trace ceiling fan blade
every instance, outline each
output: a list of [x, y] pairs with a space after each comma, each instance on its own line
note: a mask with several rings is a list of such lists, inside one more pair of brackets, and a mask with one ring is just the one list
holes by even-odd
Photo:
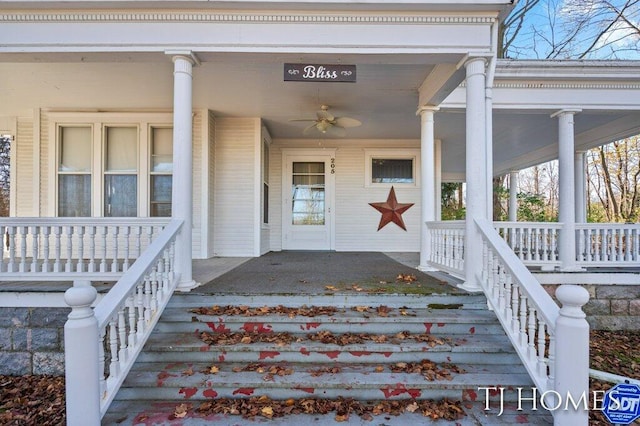
[[335, 124], [338, 126], [346, 128], [360, 126], [362, 123], [358, 120], [348, 117], [339, 117], [335, 119]]
[[310, 133], [315, 127], [316, 129], [317, 124], [315, 121], [314, 123], [307, 127], [303, 130], [303, 134], [306, 135]]
[[344, 128], [335, 126], [330, 126], [329, 128], [328, 126], [326, 133], [332, 136], [335, 136], [342, 137], [346, 136], [346, 131]]
[[292, 122], [296, 121], [303, 122], [316, 122], [316, 119], [289, 119], [288, 121]]

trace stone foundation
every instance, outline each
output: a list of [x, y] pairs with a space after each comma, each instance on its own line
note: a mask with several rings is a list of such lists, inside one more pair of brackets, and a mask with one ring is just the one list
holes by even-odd
[[[587, 319], [592, 329], [605, 330], [640, 330], [640, 285], [595, 285], [591, 284], [583, 286], [589, 291], [590, 297], [589, 302], [585, 305], [584, 310], [587, 315]], [[553, 297], [555, 291], [556, 285], [544, 285]]]
[[5, 308], [0, 308], [0, 374], [11, 375], [28, 375], [32, 374], [43, 375], [64, 375], [64, 325], [70, 312], [69, 308]]

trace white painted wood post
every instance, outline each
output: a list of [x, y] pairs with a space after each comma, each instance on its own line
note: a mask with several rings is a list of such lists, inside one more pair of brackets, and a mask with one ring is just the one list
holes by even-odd
[[482, 251], [482, 237], [475, 223], [474, 218], [486, 218], [488, 202], [486, 168], [486, 142], [485, 75], [485, 58], [477, 57], [469, 59], [465, 64], [466, 72], [466, 202], [466, 225], [464, 258], [465, 268], [465, 281], [460, 287], [468, 291], [482, 291], [479, 282], [483, 264]]
[[[589, 326], [582, 308], [589, 300], [589, 294], [587, 290], [577, 285], [560, 285], [556, 291], [556, 296], [562, 305], [555, 326], [556, 355], [555, 360], [555, 377], [554, 390], [561, 399], [562, 405], [555, 411], [554, 420], [554, 425], [588, 426], [588, 409], [591, 402], [589, 391]], [[583, 397], [582, 403], [576, 410], [568, 399], [570, 394], [574, 402]]]
[[509, 201], [508, 220], [511, 222], [516, 222], [517, 220], [518, 198], [517, 200], [518, 188], [518, 171], [510, 171], [509, 176]]
[[574, 156], [575, 168], [575, 217], [576, 223], [587, 223], [586, 182], [586, 153], [583, 151], [576, 151]]
[[431, 243], [431, 238], [426, 223], [435, 220], [435, 215], [436, 211], [435, 204], [435, 185], [436, 181], [435, 176], [435, 160], [434, 151], [435, 147], [434, 134], [434, 114], [439, 108], [432, 106], [421, 106], [417, 112], [421, 119], [421, 229], [421, 239], [420, 262], [418, 269], [422, 271], [432, 271], [436, 270], [428, 265], [428, 261], [430, 257]]
[[99, 426], [101, 421], [100, 406], [99, 336], [97, 320], [91, 307], [97, 296], [96, 290], [89, 281], [79, 280], [74, 281], [74, 285], [65, 292], [65, 301], [72, 309], [64, 328], [65, 362], [66, 406], [67, 426]]
[[192, 130], [192, 67], [198, 62], [192, 52], [166, 52], [173, 55], [174, 69], [174, 103], [173, 158], [172, 217], [183, 221], [183, 225], [176, 239], [176, 252], [175, 256], [176, 270], [180, 275], [180, 281], [177, 287], [178, 291], [188, 291], [198, 286], [192, 278], [192, 239], [193, 187]]
[[559, 256], [562, 271], [576, 271], [580, 269], [576, 261], [576, 241], [575, 228], [576, 216], [575, 203], [574, 140], [574, 115], [581, 110], [571, 110], [565, 109], [554, 113], [551, 117], [558, 117], [559, 179], [559, 221], [562, 225], [559, 238]]

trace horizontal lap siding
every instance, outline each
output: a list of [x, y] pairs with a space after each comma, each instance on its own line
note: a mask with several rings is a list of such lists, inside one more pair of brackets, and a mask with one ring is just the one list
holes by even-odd
[[38, 215], [38, 207], [34, 202], [34, 191], [37, 191], [37, 182], [34, 181], [34, 141], [33, 122], [20, 120], [17, 124], [17, 131], [14, 155], [16, 156], [16, 170], [12, 172], [11, 178], [15, 179], [16, 197], [16, 212], [17, 216], [31, 217]]
[[256, 187], [254, 166], [255, 162], [255, 152], [256, 130], [260, 128], [256, 124], [256, 119], [248, 118], [216, 118], [215, 176], [214, 243], [214, 255], [223, 256], [254, 256], [255, 238], [254, 225], [255, 219], [254, 209], [259, 207], [254, 205]]

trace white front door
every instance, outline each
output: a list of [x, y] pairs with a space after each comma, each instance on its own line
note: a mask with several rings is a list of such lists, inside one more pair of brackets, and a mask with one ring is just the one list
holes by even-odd
[[283, 249], [290, 250], [333, 250], [333, 205], [334, 177], [333, 158], [332, 154], [322, 155], [284, 155], [283, 196], [284, 200], [283, 213]]

